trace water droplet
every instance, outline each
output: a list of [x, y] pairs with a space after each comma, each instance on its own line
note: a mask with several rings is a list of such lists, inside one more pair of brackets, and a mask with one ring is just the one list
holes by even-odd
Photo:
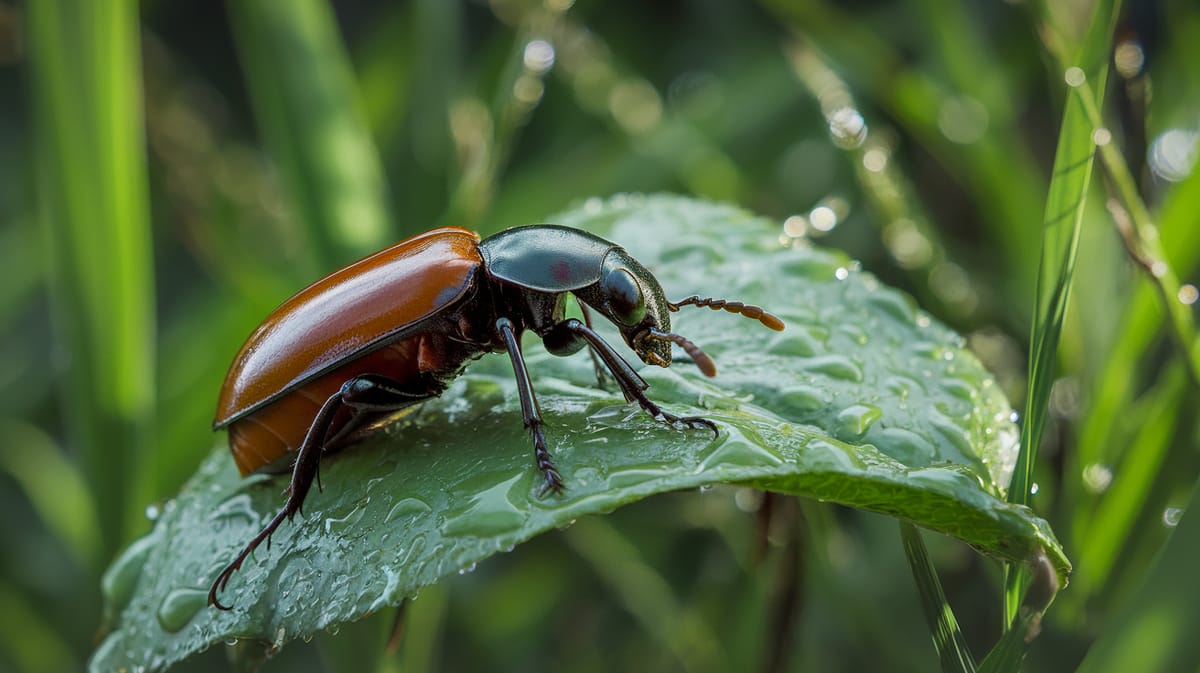
[[673, 472], [670, 466], [659, 462], [649, 462], [624, 465], [610, 472], [607, 479], [608, 489], [623, 489], [670, 476]]
[[408, 497], [397, 501], [390, 509], [384, 519], [384, 523], [389, 523], [397, 520], [403, 517], [406, 518], [432, 512], [432, 507], [425, 502], [416, 498]]
[[864, 152], [862, 158], [863, 165], [866, 170], [873, 173], [882, 173], [887, 167], [890, 158], [890, 154], [888, 150], [882, 147], [873, 147]]
[[662, 102], [656, 89], [646, 81], [638, 79], [631, 79], [619, 83], [612, 87], [608, 98], [609, 111], [618, 124], [630, 133], [640, 133], [652, 130], [662, 119]]
[[221, 522], [221, 525], [230, 525], [230, 520], [241, 519], [245, 525], [256, 525], [260, 517], [258, 513], [254, 508], [249, 494], [241, 493], [229, 498], [213, 509], [206, 518], [210, 522]]
[[526, 44], [523, 54], [523, 61], [525, 68], [534, 74], [543, 74], [551, 69], [555, 62], [555, 49], [547, 40], [535, 39]]
[[1141, 45], [1137, 40], [1127, 39], [1118, 43], [1114, 50], [1114, 64], [1119, 74], [1126, 79], [1131, 79], [1141, 74], [1145, 61], [1145, 55]]
[[850, 435], [842, 438], [858, 438], [863, 436], [868, 430], [882, 415], [882, 410], [874, 405], [860, 403], [849, 406], [837, 415], [836, 421], [840, 432]]
[[931, 442], [917, 433], [907, 429], [895, 427], [882, 427], [877, 429], [872, 438], [872, 442], [877, 444], [880, 450], [889, 456], [906, 465], [920, 466], [929, 464], [934, 458], [935, 450]]
[[1173, 182], [1182, 181], [1190, 175], [1197, 159], [1198, 149], [1197, 142], [1200, 137], [1199, 132], [1178, 128], [1171, 128], [1158, 135], [1152, 142], [1148, 151], [1148, 164], [1154, 174], [1165, 180]]
[[860, 146], [865, 140], [868, 134], [868, 126], [860, 112], [851, 107], [841, 107], [829, 113], [827, 119], [831, 136], [835, 143], [842, 149], [854, 149]]
[[864, 374], [860, 366], [848, 357], [836, 354], [800, 359], [796, 364], [801, 368], [811, 372], [815, 372], [838, 379], [857, 383], [863, 380]]
[[830, 207], [826, 205], [821, 205], [812, 209], [809, 214], [809, 221], [814, 229], [821, 232], [828, 232], [833, 230], [837, 225], [839, 221], [838, 214]]
[[497, 534], [510, 531], [523, 523], [528, 514], [525, 505], [528, 498], [527, 474], [523, 471], [514, 473], [506, 471], [501, 473], [491, 473], [465, 480], [455, 487], [457, 494], [451, 501], [464, 503], [447, 512], [444, 533], [451, 536], [473, 536], [487, 538]]
[[1065, 71], [1064, 79], [1068, 86], [1075, 87], [1083, 85], [1086, 81], [1086, 73], [1080, 68], [1076, 66], [1072, 66]]
[[1186, 305], [1190, 305], [1195, 304], [1200, 297], [1200, 292], [1195, 285], [1189, 284], [1185, 284], [1180, 287], [1177, 296], [1179, 301]]
[[802, 330], [790, 330], [773, 338], [770, 344], [767, 348], [767, 352], [773, 354], [805, 357], [813, 355], [821, 348], [822, 344], [808, 333]]
[[1091, 136], [1092, 141], [1096, 146], [1101, 147], [1109, 144], [1112, 139], [1112, 133], [1106, 127], [1099, 127], [1094, 130]]
[[1113, 478], [1113, 474], [1110, 466], [1099, 464], [1090, 464], [1084, 468], [1082, 475], [1083, 482], [1085, 486], [1091, 493], [1098, 494], [1102, 493], [1108, 489], [1112, 482]]
[[763, 492], [756, 489], [745, 487], [741, 487], [736, 490], [734, 496], [735, 505], [742, 511], [749, 513], [756, 512], [761, 508], [764, 496]]
[[937, 121], [939, 129], [946, 138], [952, 142], [960, 144], [968, 144], [975, 143], [983, 137], [989, 125], [989, 116], [986, 107], [978, 100], [965, 96], [948, 97], [939, 108]]
[[785, 219], [783, 225], [783, 230], [785, 235], [792, 238], [799, 238], [803, 237], [807, 234], [808, 224], [806, 218], [801, 215], [792, 215]]
[[941, 383], [943, 390], [958, 398], [970, 401], [974, 399], [976, 392], [974, 386], [970, 383], [961, 379], [946, 377]]
[[356, 529], [366, 510], [365, 503], [357, 504], [353, 510], [341, 517], [328, 517], [324, 519], [325, 534], [336, 534], [344, 536], [348, 533], [352, 532]]
[[739, 432], [731, 429], [731, 434], [727, 437], [723, 435], [722, 439], [713, 451], [706, 456], [696, 469], [697, 473], [709, 470], [718, 470], [722, 467], [754, 467], [779, 465], [783, 463], [783, 459], [754, 442], [741, 437]]
[[515, 100], [527, 106], [531, 107], [537, 104], [541, 99], [544, 93], [545, 86], [540, 78], [535, 76], [526, 74], [518, 77], [514, 83], [512, 91]]
[[811, 386], [790, 386], [779, 390], [776, 403], [782, 412], [803, 416], [805, 412], [813, 411], [824, 406], [829, 398], [829, 393], [819, 388]]
[[157, 520], [161, 512], [159, 505], [156, 503], [151, 503], [145, 507], [145, 518], [152, 522]]
[[849, 276], [849, 270], [844, 267], [839, 267], [834, 271], [834, 275], [837, 280], [846, 280]]
[[906, 269], [915, 269], [923, 267], [930, 263], [934, 256], [934, 245], [918, 227], [915, 221], [908, 218], [897, 218], [888, 224], [883, 231], [883, 240], [889, 251], [899, 264]]
[[110, 609], [119, 610], [128, 603], [135, 590], [146, 560], [150, 553], [159, 543], [163, 535], [161, 526], [156, 526], [150, 533], [131, 543], [111, 565], [104, 574], [101, 582], [102, 592]]
[[1182, 508], [1174, 507], [1166, 507], [1163, 512], [1163, 524], [1168, 527], [1173, 527], [1177, 526], [1182, 516], [1184, 511]]
[[163, 600], [156, 614], [157, 621], [164, 630], [170, 633], [175, 633], [182, 629], [207, 603], [208, 592], [204, 589], [188, 588], [171, 590]]
[[1039, 492], [1040, 488], [1038, 483], [1034, 482], [1030, 487], [1029, 491], [1031, 495], [1035, 495]]

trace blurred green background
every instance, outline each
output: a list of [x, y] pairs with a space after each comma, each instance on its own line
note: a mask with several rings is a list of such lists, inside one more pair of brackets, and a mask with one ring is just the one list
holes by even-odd
[[[1022, 410], [1047, 192], [1067, 96], [1063, 73], [1093, 17], [1094, 3], [815, 1], [610, 3], [591, 0], [244, 1], [227, 3], [37, 0], [0, 7], [0, 435], [0, 670], [56, 671], [81, 669], [101, 627], [100, 574], [118, 551], [150, 527], [153, 516], [221, 437], [209, 430], [217, 388], [243, 338], [280, 300], [328, 270], [408, 234], [451, 223], [487, 232], [535, 221], [580, 200], [625, 191], [672, 191], [734, 202], [783, 221], [787, 232], [843, 249], [960, 332]], [[932, 670], [938, 664], [894, 524], [888, 519], [810, 502], [771, 499], [769, 527], [756, 492], [716, 489], [657, 498], [533, 541], [421, 596], [408, 610], [406, 639], [394, 657], [381, 654], [392, 622], [384, 615], [285, 650], [266, 670]], [[1113, 57], [1102, 117], [1161, 233], [1177, 321], [1171, 330], [1124, 209], [1110, 200], [1107, 173], [1096, 170], [1082, 222], [1076, 266], [1031, 505], [1050, 520], [1076, 564], [1076, 576], [1047, 615], [1025, 670], [1072, 671], [1091, 650], [1090, 670], [1116, 670], [1118, 651], [1143, 670], [1197, 670], [1197, 655], [1179, 657], [1181, 638], [1200, 623], [1198, 607], [1169, 599], [1197, 586], [1177, 570], [1200, 558], [1200, 535], [1184, 513], [1200, 469], [1196, 374], [1175, 337], [1193, 320], [1200, 238], [1200, 172], [1192, 172], [1200, 123], [1200, 7], [1192, 0], [1126, 2], [1110, 44], [1092, 45]], [[1000, 567], [955, 542], [925, 536], [972, 651], [982, 656], [1000, 634], [1004, 583]], [[210, 651], [184, 669], [222, 666], [222, 652]]]

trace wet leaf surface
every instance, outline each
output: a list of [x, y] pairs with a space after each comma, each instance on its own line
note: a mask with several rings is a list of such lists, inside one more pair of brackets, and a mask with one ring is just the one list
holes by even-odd
[[956, 336], [839, 253], [781, 240], [779, 225], [731, 207], [673, 197], [624, 196], [591, 201], [550, 221], [589, 229], [622, 244], [656, 274], [672, 300], [696, 293], [762, 304], [788, 322], [786, 332], [771, 332], [750, 319], [696, 307], [674, 315], [673, 328], [702, 346], [717, 362], [718, 376], [708, 380], [681, 355], [670, 369], [642, 368], [652, 398], [677, 415], [701, 414], [717, 423], [721, 434], [667, 427], [625, 403], [618, 391], [597, 389], [588, 356], [550, 357], [530, 338], [524, 344], [554, 454], [568, 488], [562, 496], [538, 497], [540, 484], [506, 357], [485, 356], [442, 397], [322, 465], [323, 491], [310, 494], [302, 516], [281, 528], [233, 578], [223, 599], [234, 607], [227, 613], [205, 606], [206, 591], [216, 574], [283, 504], [284, 476], [240, 478], [225, 447], [216, 448], [177, 498], [166, 504], [151, 534], [114, 563], [104, 586], [115, 628], [93, 656], [92, 670], [158, 670], [216, 643], [237, 639], [251, 655], [344, 622], [356, 620], [541, 533], [658, 493], [721, 483], [739, 483], [886, 513], [956, 537], [994, 557], [1023, 562], [1044, 553], [1064, 580], [1070, 566], [1046, 522], [1001, 497], [1011, 475], [1018, 440], [1011, 409], [993, 381]]

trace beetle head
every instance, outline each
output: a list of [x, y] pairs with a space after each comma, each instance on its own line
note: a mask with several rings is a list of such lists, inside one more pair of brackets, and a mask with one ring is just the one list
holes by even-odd
[[666, 367], [672, 363], [671, 343], [680, 345], [707, 376], [715, 375], [715, 368], [711, 359], [693, 343], [680, 335], [671, 333], [670, 314], [673, 305], [667, 300], [660, 284], [651, 272], [622, 248], [615, 247], [605, 254], [598, 283], [577, 293], [580, 298], [611, 321], [620, 331], [624, 340], [643, 362]]
[[762, 325], [779, 332], [785, 327], [782, 320], [757, 306], [722, 299], [704, 298], [695, 295], [676, 302], [667, 301], [660, 285], [652, 273], [622, 249], [614, 246], [605, 256], [600, 279], [588, 297], [579, 292], [581, 298], [601, 312], [620, 329], [622, 336], [643, 362], [667, 367], [671, 364], [670, 344], [680, 345], [705, 376], [714, 377], [717, 369], [711, 358], [685, 336], [670, 332], [670, 313], [688, 305], [726, 311], [758, 320]]

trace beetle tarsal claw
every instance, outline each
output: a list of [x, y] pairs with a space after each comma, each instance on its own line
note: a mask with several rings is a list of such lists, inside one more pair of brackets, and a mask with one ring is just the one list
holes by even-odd
[[[646, 338], [662, 341], [667, 341], [679, 345], [688, 355], [702, 372], [709, 377], [714, 377], [716, 373], [716, 366], [712, 359], [694, 343], [681, 335], [674, 333], [663, 332], [652, 328]], [[652, 360], [655, 355], [651, 354]]]

